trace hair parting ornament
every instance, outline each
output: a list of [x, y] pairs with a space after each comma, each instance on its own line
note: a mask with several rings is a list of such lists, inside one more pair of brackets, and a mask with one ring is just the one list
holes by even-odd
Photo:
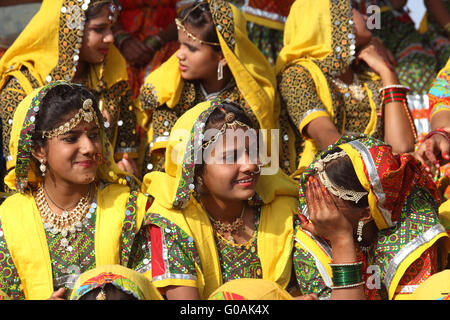
[[344, 157], [348, 154], [343, 150], [342, 151], [335, 153], [327, 155], [324, 159], [317, 160], [314, 164], [314, 168], [321, 182], [327, 189], [330, 192], [334, 195], [344, 200], [348, 200], [357, 203], [364, 196], [368, 194], [368, 192], [359, 192], [342, 188], [332, 183], [329, 178], [325, 170], [325, 164], [340, 157]]
[[226, 112], [223, 108], [223, 107], [218, 108], [225, 114], [225, 121], [221, 128], [211, 139], [201, 145], [203, 149], [207, 149], [210, 145], [218, 140], [219, 136], [223, 135], [229, 127], [235, 131], [237, 127], [243, 127], [247, 129], [252, 129], [251, 127], [244, 123], [240, 121], [236, 120], [236, 117], [234, 112]]
[[178, 30], [183, 30], [183, 31], [187, 36], [189, 38], [195, 41], [197, 41], [201, 44], [206, 44], [214, 46], [220, 46], [220, 43], [214, 42], [205, 41], [200, 39], [194, 35], [186, 29], [183, 23], [192, 12], [198, 8], [202, 10], [205, 10], [199, 6], [208, 2], [204, 1], [199, 1], [185, 16], [183, 19], [176, 18], [175, 21]]
[[74, 128], [83, 120], [88, 123], [89, 123], [95, 120], [97, 127], [101, 128], [100, 127], [97, 115], [93, 107], [93, 103], [92, 99], [86, 99], [83, 103], [82, 108], [68, 121], [57, 128], [49, 131], [42, 131], [42, 138], [46, 137], [49, 139], [66, 133]]

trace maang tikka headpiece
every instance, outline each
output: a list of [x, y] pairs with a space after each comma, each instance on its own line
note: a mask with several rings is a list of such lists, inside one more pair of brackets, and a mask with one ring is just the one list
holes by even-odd
[[199, 38], [194, 35], [186, 29], [183, 23], [192, 12], [198, 8], [201, 8], [201, 5], [207, 3], [206, 1], [199, 1], [185, 16], [183, 19], [176, 18], [175, 21], [178, 30], [182, 30], [187, 36], [189, 38], [202, 44], [206, 44], [216, 46], [220, 46], [220, 43], [216, 42], [211, 42], [199, 39]]
[[336, 185], [332, 183], [327, 174], [325, 170], [325, 164], [340, 157], [344, 157], [348, 154], [343, 150], [342, 151], [335, 153], [327, 155], [325, 158], [317, 160], [314, 164], [314, 168], [322, 184], [326, 187], [329, 192], [338, 197], [344, 200], [354, 201], [352, 202], [358, 203], [360, 199], [364, 196], [368, 194], [368, 192], [360, 192], [352, 190], [348, 190]]
[[46, 131], [42, 131], [42, 138], [46, 137], [48, 139], [64, 134], [68, 132], [74, 128], [83, 120], [88, 123], [94, 120], [99, 128], [100, 127], [97, 115], [93, 107], [93, 100], [89, 98], [84, 101], [81, 109], [68, 121], [57, 128], [52, 130]]
[[241, 127], [248, 129], [252, 129], [251, 127], [244, 123], [240, 121], [236, 120], [236, 117], [234, 112], [226, 112], [221, 106], [220, 110], [225, 114], [225, 119], [224, 123], [219, 131], [209, 140], [202, 144], [202, 148], [205, 149], [209, 147], [212, 143], [216, 142], [219, 137], [220, 136], [224, 134], [228, 128], [231, 128], [235, 130], [238, 126]]

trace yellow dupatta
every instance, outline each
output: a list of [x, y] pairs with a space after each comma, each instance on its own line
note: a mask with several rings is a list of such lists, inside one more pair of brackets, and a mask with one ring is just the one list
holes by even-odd
[[[34, 121], [40, 107], [40, 101], [50, 89], [66, 82], [55, 82], [47, 86], [36, 89], [20, 103], [15, 113], [10, 142], [10, 151], [13, 158], [14, 167], [4, 179], [9, 188], [18, 190], [20, 192], [8, 197], [0, 207], [0, 218], [6, 242], [20, 278], [23, 290], [27, 299], [48, 299], [53, 291], [52, 266], [42, 219], [31, 191], [42, 183], [42, 178], [34, 174], [31, 151], [32, 147], [30, 138], [34, 131]], [[129, 206], [130, 191], [138, 189], [138, 181], [119, 169], [113, 161], [111, 147], [101, 129], [102, 149], [103, 158], [108, 160], [99, 166], [97, 174], [97, 180], [107, 184], [104, 189], [98, 188], [97, 195], [96, 225], [95, 234], [95, 256], [96, 266], [121, 263], [124, 258], [119, 248], [123, 247], [122, 236], [124, 231], [125, 209], [134, 210], [136, 225], [134, 229], [130, 229], [131, 237], [140, 229], [144, 217], [147, 199], [143, 194], [137, 193], [135, 210]]]
[[[355, 33], [350, 1], [342, 0], [333, 1], [327, 0], [301, 0], [293, 2], [289, 16], [286, 21], [284, 35], [284, 46], [280, 53], [275, 66], [276, 75], [279, 75], [291, 66], [298, 65], [307, 69], [313, 80], [319, 97], [327, 111], [316, 111], [311, 113], [304, 118], [297, 129], [301, 132], [308, 123], [317, 117], [328, 117], [334, 120], [333, 101], [327, 78], [336, 76], [351, 64], [354, 59], [356, 45], [355, 38]], [[298, 167], [299, 170], [307, 168], [318, 151], [318, 147], [312, 139], [305, 137], [305, 145]], [[371, 111], [369, 123], [364, 133], [371, 135], [375, 131], [377, 119], [376, 105], [373, 99], [371, 91], [364, 82], [364, 88], [369, 96]], [[376, 75], [370, 74], [364, 75], [370, 79], [376, 79]], [[345, 127], [337, 129], [343, 134]], [[297, 156], [291, 154], [290, 159]]]
[[[209, 0], [210, 8], [222, 51], [239, 90], [254, 114], [262, 129], [278, 128], [279, 104], [276, 92], [276, 79], [272, 68], [267, 60], [254, 44], [248, 39], [245, 15], [233, 5], [224, 0]], [[141, 95], [149, 96], [159, 106], [164, 104], [173, 109], [179, 100], [184, 84], [179, 68], [179, 63], [175, 53], [157, 69], [148, 75], [141, 90]], [[158, 148], [165, 148], [167, 141], [158, 143]], [[152, 141], [152, 132], [148, 141]], [[145, 112], [141, 104], [141, 111]]]
[[[24, 66], [36, 80], [40, 87], [57, 80], [71, 81], [76, 73], [79, 57], [79, 52], [83, 38], [85, 11], [83, 2], [71, 0], [44, 0], [40, 9], [0, 60], [0, 91], [11, 77], [15, 77], [19, 82], [26, 96], [35, 89], [21, 71]], [[100, 92], [111, 87], [119, 82], [128, 80], [125, 61], [118, 49], [111, 45], [104, 63], [89, 66], [88, 87]], [[7, 169], [11, 168], [13, 162], [8, 160]], [[91, 1], [91, 5], [97, 1]]]
[[[148, 211], [158, 214], [174, 223], [193, 238], [201, 261], [201, 268], [197, 265], [197, 280], [180, 280], [170, 279], [159, 281], [155, 285], [162, 287], [170, 285], [183, 285], [198, 287], [201, 298], [205, 299], [217, 288], [222, 284], [222, 277], [219, 259], [214, 237], [214, 230], [208, 217], [201, 206], [191, 194], [194, 175], [193, 156], [193, 137], [201, 133], [209, 115], [213, 110], [221, 105], [218, 101], [208, 101], [199, 104], [182, 115], [176, 123], [171, 133], [166, 151], [166, 172], [152, 172], [145, 175], [143, 182], [143, 189], [156, 199]], [[258, 195], [264, 203], [261, 212], [257, 243], [259, 255], [263, 272], [263, 278], [276, 282], [285, 288], [290, 280], [293, 227], [293, 217], [297, 201], [297, 191], [295, 182], [279, 171], [275, 176], [260, 176], [256, 190]]]

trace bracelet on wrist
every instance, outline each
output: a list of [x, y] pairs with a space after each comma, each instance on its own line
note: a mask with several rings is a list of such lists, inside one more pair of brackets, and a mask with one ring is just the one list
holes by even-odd
[[129, 33], [124, 32], [114, 35], [114, 37], [115, 43], [118, 49], [120, 49], [124, 41], [132, 37], [131, 36]]
[[416, 143], [418, 141], [418, 137], [416, 128], [410, 111], [408, 107], [406, 92], [410, 90], [408, 87], [401, 85], [390, 85], [392, 86], [387, 86], [380, 89], [382, 105], [386, 105], [393, 102], [399, 102], [401, 103], [408, 118], [409, 124], [411, 129]]
[[380, 88], [379, 91], [380, 92], [392, 89], [398, 89], [402, 90], [406, 92], [410, 91], [410, 88], [407, 86], [397, 84], [399, 85], [395, 85], [390, 85]]
[[449, 37], [450, 35], [450, 22], [448, 23], [444, 26], [445, 31]]
[[430, 132], [424, 137], [424, 141], [428, 139], [432, 136], [437, 134], [441, 135], [446, 138], [449, 143], [450, 141], [450, 134], [444, 129], [441, 128], [434, 130]]
[[362, 262], [355, 262], [357, 263], [339, 264], [329, 264], [332, 270], [332, 278], [333, 284], [332, 289], [339, 289], [350, 288], [358, 286], [364, 284], [362, 280]]
[[154, 51], [158, 51], [162, 46], [162, 41], [160, 37], [156, 35], [154, 36], [150, 36], [145, 39], [144, 42], [146, 46], [154, 50]]

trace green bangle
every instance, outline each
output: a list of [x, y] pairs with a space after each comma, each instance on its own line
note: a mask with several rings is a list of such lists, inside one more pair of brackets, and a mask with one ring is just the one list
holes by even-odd
[[131, 38], [131, 35], [127, 33], [124, 32], [114, 36], [115, 37], [115, 41], [117, 48], [121, 49], [120, 48], [125, 40]]
[[157, 36], [148, 36], [144, 41], [145, 45], [154, 50], [154, 51], [158, 51], [162, 46], [162, 42], [160, 38]]
[[448, 36], [450, 36], [450, 23], [447, 23], [444, 28], [446, 33], [447, 33]]
[[348, 288], [358, 286], [364, 283], [362, 280], [362, 261], [357, 263], [343, 264], [330, 264], [332, 271], [332, 277], [333, 285], [332, 289], [344, 288]]

